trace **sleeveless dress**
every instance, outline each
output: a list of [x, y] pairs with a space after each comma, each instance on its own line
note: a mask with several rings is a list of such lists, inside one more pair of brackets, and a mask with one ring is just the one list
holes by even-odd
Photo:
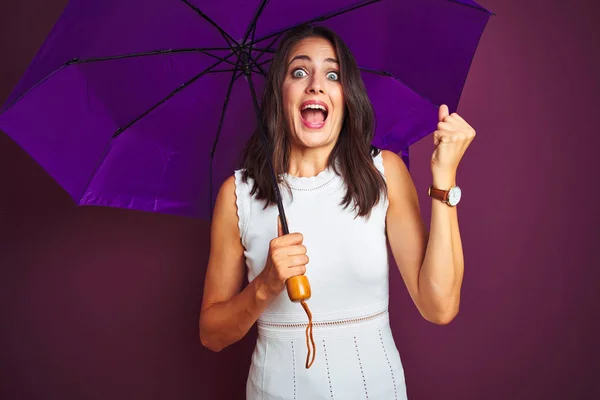
[[[313, 316], [313, 332], [316, 348], [316, 358], [311, 367], [306, 370], [307, 342], [305, 334], [308, 318], [300, 304], [291, 302], [285, 290], [271, 303], [257, 321], [258, 337], [252, 357], [246, 387], [246, 400], [289, 399], [294, 400], [343, 399], [395, 400], [407, 398], [403, 366], [390, 329], [388, 309], [388, 255], [385, 231], [385, 219], [388, 203], [383, 195], [368, 218], [355, 217], [351, 207], [344, 209], [340, 204], [345, 192], [345, 185], [341, 177], [328, 168], [314, 177], [295, 177], [286, 174], [285, 178], [292, 188], [291, 194], [282, 186], [281, 190], [290, 232], [302, 232], [309, 259], [306, 275], [310, 283], [312, 295], [307, 303]], [[248, 280], [252, 281], [264, 268], [270, 241], [277, 236], [277, 205], [264, 209], [264, 201], [258, 201], [251, 196], [252, 180], [242, 181], [242, 170], [236, 170], [235, 176], [239, 229], [245, 252]], [[382, 156], [380, 152], [373, 159], [375, 166], [384, 175]]]

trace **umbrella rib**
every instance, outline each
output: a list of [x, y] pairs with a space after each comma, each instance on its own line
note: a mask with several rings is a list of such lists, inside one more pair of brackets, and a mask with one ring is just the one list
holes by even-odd
[[208, 51], [221, 50], [225, 50], [230, 51], [230, 48], [184, 48], [180, 49], [167, 49], [144, 52], [124, 54], [119, 55], [95, 57], [79, 59], [81, 58], [75, 58], [67, 62], [66, 65], [82, 64], [87, 63], [113, 60], [131, 58], [135, 58], [160, 55], [170, 54], [193, 53], [201, 53], [232, 65], [236, 65], [232, 62], [227, 60], [223, 57], [211, 53]]
[[229, 47], [234, 47], [230, 42], [231, 40], [237, 47], [240, 44], [229, 34], [207, 15], [203, 12], [196, 6], [190, 3], [189, 0], [181, 0], [193, 10], [201, 17], [217, 29], [223, 37], [228, 43]]
[[263, 53], [271, 53], [273, 54], [277, 51], [274, 49], [258, 47], [253, 47], [253, 50], [257, 51], [261, 51]]
[[258, 20], [254, 21], [253, 26], [251, 37], [251, 42], [254, 42], [256, 33], [257, 21]]
[[252, 45], [260, 42], [270, 38], [274, 36], [280, 35], [288, 31], [300, 26], [317, 22], [321, 22], [335, 17], [343, 14], [363, 7], [380, 1], [382, 0], [363, 0], [356, 3], [340, 9], [326, 13], [322, 15], [307, 21], [302, 22], [287, 28], [274, 32], [252, 42], [251, 43]]
[[[240, 78], [246, 74], [244, 72], [240, 70], [238, 74], [236, 75], [235, 80], [236, 80]], [[250, 71], [259, 75], [262, 75], [262, 72], [260, 71], [252, 70]]]
[[[164, 103], [179, 92], [209, 72], [214, 68], [222, 63], [224, 61], [218, 61], [201, 72], [196, 75], [186, 82], [178, 87], [173, 91], [139, 116], [127, 124], [116, 131], [106, 145], [100, 158], [93, 171], [90, 175], [90, 177], [83, 190], [79, 200], [80, 203], [97, 171], [104, 161], [111, 143], [120, 135], [138, 121]], [[231, 53], [227, 58], [231, 57], [235, 53]]]
[[[258, 73], [266, 77], [266, 72], [262, 69], [261, 64], [258, 63], [257, 60], [252, 58], [250, 54], [249, 57], [250, 62], [251, 60], [251, 66], [255, 66], [259, 71]], [[257, 71], [252, 70], [255, 72]], [[264, 54], [263, 52], [262, 54]]]
[[211, 161], [214, 156], [217, 147], [221, 132], [222, 128], [224, 122], [225, 112], [228, 106], [233, 85], [236, 79], [236, 73], [239, 69], [233, 71], [224, 102], [221, 113], [218, 127], [214, 142], [213, 141], [213, 146], [211, 150]]
[[[213, 70], [216, 66], [220, 65], [224, 61], [218, 61], [207, 68], [193, 77], [183, 84], [182, 84], [165, 97], [158, 102], [153, 106], [136, 118], [129, 123], [122, 127], [117, 130], [113, 136], [113, 139], [117, 137], [124, 131], [130, 127], [142, 118], [148, 114], [161, 105], [176, 94], [200, 78]], [[233, 56], [233, 52], [232, 54], [226, 58]]]
[[243, 43], [246, 43], [247, 40], [250, 35], [251, 32], [252, 34], [252, 40], [254, 40], [255, 31], [256, 27], [256, 24], [265, 7], [268, 2], [268, 0], [262, 0], [260, 5], [257, 10], [253, 18], [248, 27], [243, 39]]
[[239, 79], [240, 77], [244, 75], [244, 74], [241, 70], [240, 73], [237, 74], [237, 76], [235, 76], [235, 80]]
[[258, 61], [264, 54], [268, 52], [275, 53], [275, 50], [270, 48], [276, 43], [278, 39], [286, 32], [284, 31], [275, 36], [275, 37], [268, 45], [266, 48], [262, 49], [261, 48], [261, 52], [254, 60], [255, 62], [259, 62]]
[[259, 64], [255, 63], [255, 65], [258, 69], [259, 70], [258, 72], [253, 70], [255, 73], [259, 73], [261, 75], [265, 77], [267, 76], [267, 74], [262, 68]]
[[239, 71], [239, 68], [233, 68], [229, 69], [217, 69], [209, 71], [208, 73], [222, 73], [235, 72]]
[[145, 57], [167, 54], [196, 53], [201, 53], [214, 58], [218, 60], [236, 66], [233, 62], [227, 60], [230, 56], [225, 58], [209, 53], [209, 51], [220, 50], [224, 50], [231, 51], [231, 49], [226, 47], [215, 47], [211, 48], [198, 48], [157, 50], [137, 53], [123, 54], [112, 56], [99, 57], [81, 58], [76, 57], [69, 61], [68, 61], [38, 81], [38, 82], [9, 104], [5, 104], [0, 111], [1, 114], [7, 111], [27, 95], [51, 77], [65, 68], [71, 65], [86, 64], [95, 62], [115, 60], [128, 58]]
[[274, 58], [272, 58], [267, 60], [260, 62], [262, 63], [257, 63], [257, 65], [261, 66], [266, 64], [274, 60], [272, 59]]
[[166, 49], [151, 51], [99, 57], [81, 58], [76, 57], [68, 61], [50, 73], [45, 77], [41, 79], [34, 85], [9, 104], [5, 104], [1, 110], [0, 108], [0, 114], [4, 113], [27, 95], [38, 87], [48, 79], [68, 66], [81, 64], [98, 62], [130, 58], [135, 58], [169, 54], [194, 53], [200, 53], [204, 54], [231, 65], [235, 66], [236, 64], [222, 57], [210, 53], [209, 51], [222, 51], [224, 50], [231, 51], [231, 48], [222, 48], [217, 47], [213, 48], [192, 48], [170, 49]]
[[415, 93], [435, 106], [437, 107], [439, 106], [426, 96], [422, 94], [410, 85], [405, 82], [401, 79], [394, 75], [386, 71], [365, 67], [359, 67], [360, 70], [365, 72], [379, 75], [389, 77], [397, 81]]
[[43, 78], [39, 80], [36, 84], [19, 96], [12, 102], [9, 104], [5, 104], [0, 110], [0, 115], [6, 112], [15, 105], [28, 94], [38, 87], [43, 83], [56, 74], [67, 67], [67, 64], [64, 64], [51, 72]]

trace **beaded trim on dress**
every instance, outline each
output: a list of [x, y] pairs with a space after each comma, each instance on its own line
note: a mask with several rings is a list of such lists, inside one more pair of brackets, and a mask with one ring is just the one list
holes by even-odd
[[294, 176], [288, 173], [281, 174], [286, 181], [293, 190], [314, 190], [322, 187], [331, 182], [337, 175], [334, 171], [332, 167], [328, 167], [319, 173], [315, 176], [307, 177], [300, 177]]

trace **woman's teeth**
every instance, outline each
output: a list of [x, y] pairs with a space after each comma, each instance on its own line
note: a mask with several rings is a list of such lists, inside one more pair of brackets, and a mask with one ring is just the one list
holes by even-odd
[[325, 113], [327, 112], [326, 108], [324, 106], [317, 104], [308, 104], [303, 107], [302, 110], [303, 111], [307, 109], [312, 109], [321, 110]]

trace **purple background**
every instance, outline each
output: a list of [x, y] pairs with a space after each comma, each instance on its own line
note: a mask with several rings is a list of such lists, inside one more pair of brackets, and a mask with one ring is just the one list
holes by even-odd
[[[597, 163], [593, 158], [600, 145], [598, 126], [600, 80], [599, 31], [594, 26], [600, 16], [600, 4], [596, 1], [488, 0], [481, 3], [496, 13], [484, 34], [458, 110], [479, 132], [461, 165], [458, 178], [465, 194], [459, 211], [466, 261], [466, 269], [461, 312], [452, 324], [440, 328], [421, 319], [411, 302], [395, 267], [391, 275], [393, 331], [404, 362], [410, 399], [600, 399], [598, 378], [600, 294], [600, 258], [594, 244], [599, 238]], [[201, 348], [196, 331], [208, 248], [208, 224], [202, 221], [114, 209], [74, 208], [67, 194], [4, 134], [0, 137], [0, 399], [242, 399], [255, 331], [240, 343], [216, 354]], [[33, 0], [26, 2], [3, 2], [0, 9], [1, 58], [0, 102], [7, 98], [67, 2], [63, 0]], [[431, 136], [411, 148], [411, 168], [421, 199], [424, 216], [429, 218], [430, 203], [424, 194], [430, 181], [428, 165], [432, 147]]]

